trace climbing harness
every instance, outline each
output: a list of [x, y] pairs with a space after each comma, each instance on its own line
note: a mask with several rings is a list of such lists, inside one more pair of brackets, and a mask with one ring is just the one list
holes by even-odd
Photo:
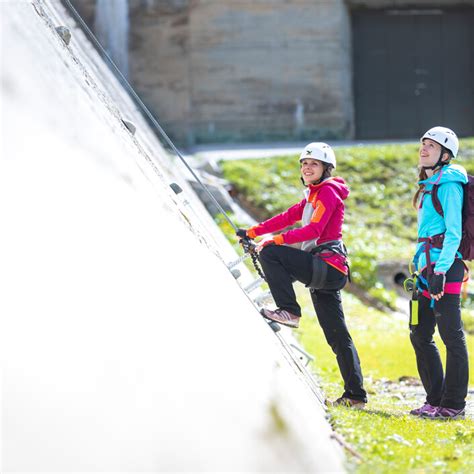
[[[430, 298], [430, 306], [436, 316], [439, 316], [436, 306], [436, 300], [432, 298], [428, 291], [422, 289], [420, 283], [429, 290], [428, 280], [433, 273], [433, 269], [430, 252], [431, 248], [442, 249], [445, 235], [446, 234], [442, 233], [431, 237], [419, 238], [418, 242], [422, 244], [417, 251], [410, 266], [411, 277], [405, 280], [404, 287], [406, 291], [411, 291], [412, 295], [410, 303], [410, 325], [414, 326], [418, 324], [418, 301], [420, 294]], [[419, 257], [423, 253], [425, 253], [426, 265], [426, 278], [417, 271], [411, 272], [413, 264], [414, 268]], [[469, 278], [469, 270], [464, 261], [461, 260], [466, 271], [467, 279]], [[458, 251], [458, 258], [461, 256]]]
[[[139, 107], [145, 114], [159, 133], [164, 139], [168, 145], [185, 166], [199, 185], [209, 197], [218, 210], [237, 233], [238, 228], [214, 196], [189, 165], [181, 153], [140, 98], [133, 88], [98, 40], [69, 0], [64, 0], [73, 16], [80, 24], [83, 30], [101, 53], [103, 57], [110, 65], [118, 77], [123, 86], [126, 88]], [[259, 266], [255, 249], [255, 245], [248, 238], [246, 242], [242, 242], [245, 238], [241, 240], [242, 245], [245, 252], [249, 254], [251, 258], [256, 271], [261, 278], [265, 278], [263, 272]]]
[[328, 289], [342, 289], [342, 287], [329, 288], [325, 285], [327, 273], [327, 266], [323, 263], [322, 254], [332, 253], [337, 254], [345, 258], [347, 270], [348, 281], [351, 282], [350, 268], [347, 260], [348, 254], [345, 244], [340, 240], [334, 240], [332, 241], [324, 242], [311, 250], [310, 253], [314, 256], [319, 258], [313, 258], [313, 274], [311, 282], [306, 286], [312, 290], [325, 288]]
[[[410, 325], [414, 326], [418, 325], [418, 304], [419, 296], [423, 293], [420, 286], [420, 282], [427, 288], [429, 288], [428, 280], [433, 273], [430, 251], [433, 248], [441, 249], [444, 241], [444, 232], [430, 237], [422, 238], [418, 238], [418, 242], [422, 243], [415, 255], [410, 265], [410, 271], [411, 269], [411, 265], [415, 266], [421, 253], [425, 253], [426, 263], [426, 278], [420, 273], [416, 271], [412, 273], [413, 284], [412, 295], [410, 302]], [[430, 296], [430, 306], [436, 316], [440, 314], [435, 307], [436, 300]]]
[[430, 252], [432, 248], [440, 249], [443, 247], [444, 237], [444, 233], [440, 233], [442, 234], [437, 234], [431, 237], [422, 238], [418, 238], [418, 242], [424, 244], [420, 248], [415, 256], [416, 260], [423, 251], [425, 253], [426, 263], [427, 267], [426, 268], [428, 278], [432, 273], [432, 268]]

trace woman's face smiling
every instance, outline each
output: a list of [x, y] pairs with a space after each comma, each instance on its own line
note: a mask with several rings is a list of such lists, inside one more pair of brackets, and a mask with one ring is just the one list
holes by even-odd
[[314, 159], [306, 158], [301, 161], [301, 175], [305, 184], [307, 185], [318, 181], [321, 177], [324, 171], [323, 165], [321, 161]]
[[431, 139], [425, 138], [422, 142], [420, 146], [419, 153], [419, 166], [422, 167], [426, 166], [427, 167], [434, 166], [437, 162], [440, 156], [441, 150], [441, 145]]

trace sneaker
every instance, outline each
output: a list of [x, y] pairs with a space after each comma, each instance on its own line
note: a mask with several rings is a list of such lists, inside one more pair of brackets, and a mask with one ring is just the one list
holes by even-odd
[[426, 418], [443, 420], [452, 419], [459, 419], [464, 418], [465, 414], [464, 408], [460, 409], [456, 409], [444, 407], [438, 407], [438, 409], [433, 413], [422, 415]]
[[274, 311], [267, 309], [263, 308], [260, 313], [266, 318], [272, 321], [274, 321], [289, 327], [295, 328], [299, 328], [299, 321], [300, 317], [291, 313], [288, 311], [281, 309], [277, 309]]
[[341, 397], [336, 400], [332, 402], [330, 401], [327, 402], [328, 406], [339, 406], [356, 409], [363, 409], [365, 406], [366, 404], [367, 403], [361, 400], [357, 400], [346, 397]]
[[425, 402], [424, 405], [418, 408], [414, 409], [410, 411], [410, 414], [416, 416], [423, 416], [427, 414], [435, 413], [439, 407], [438, 406], [434, 406], [430, 404]]

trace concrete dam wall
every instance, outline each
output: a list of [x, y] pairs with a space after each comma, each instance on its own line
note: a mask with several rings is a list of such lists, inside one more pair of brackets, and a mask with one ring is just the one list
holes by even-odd
[[[322, 405], [290, 355], [257, 312], [256, 307], [224, 264], [236, 257], [193, 192], [175, 158], [166, 152], [129, 97], [60, 3], [52, 0], [0, 2], [2, 68], [0, 77], [2, 132], [0, 171], [0, 232], [1, 406], [0, 472], [343, 472], [343, 455], [333, 440]], [[55, 29], [60, 25], [68, 27], [73, 37], [67, 45]], [[185, 201], [169, 188], [174, 181], [184, 189]], [[122, 120], [132, 121], [138, 129], [133, 136]]]

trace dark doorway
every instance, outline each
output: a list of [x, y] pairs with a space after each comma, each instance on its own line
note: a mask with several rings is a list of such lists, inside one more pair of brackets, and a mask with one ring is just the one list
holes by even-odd
[[356, 129], [356, 138], [415, 138], [433, 125], [444, 125], [453, 129], [460, 136], [474, 136], [474, 8], [457, 10], [368, 10], [354, 11], [352, 17], [354, 56], [354, 94]]

